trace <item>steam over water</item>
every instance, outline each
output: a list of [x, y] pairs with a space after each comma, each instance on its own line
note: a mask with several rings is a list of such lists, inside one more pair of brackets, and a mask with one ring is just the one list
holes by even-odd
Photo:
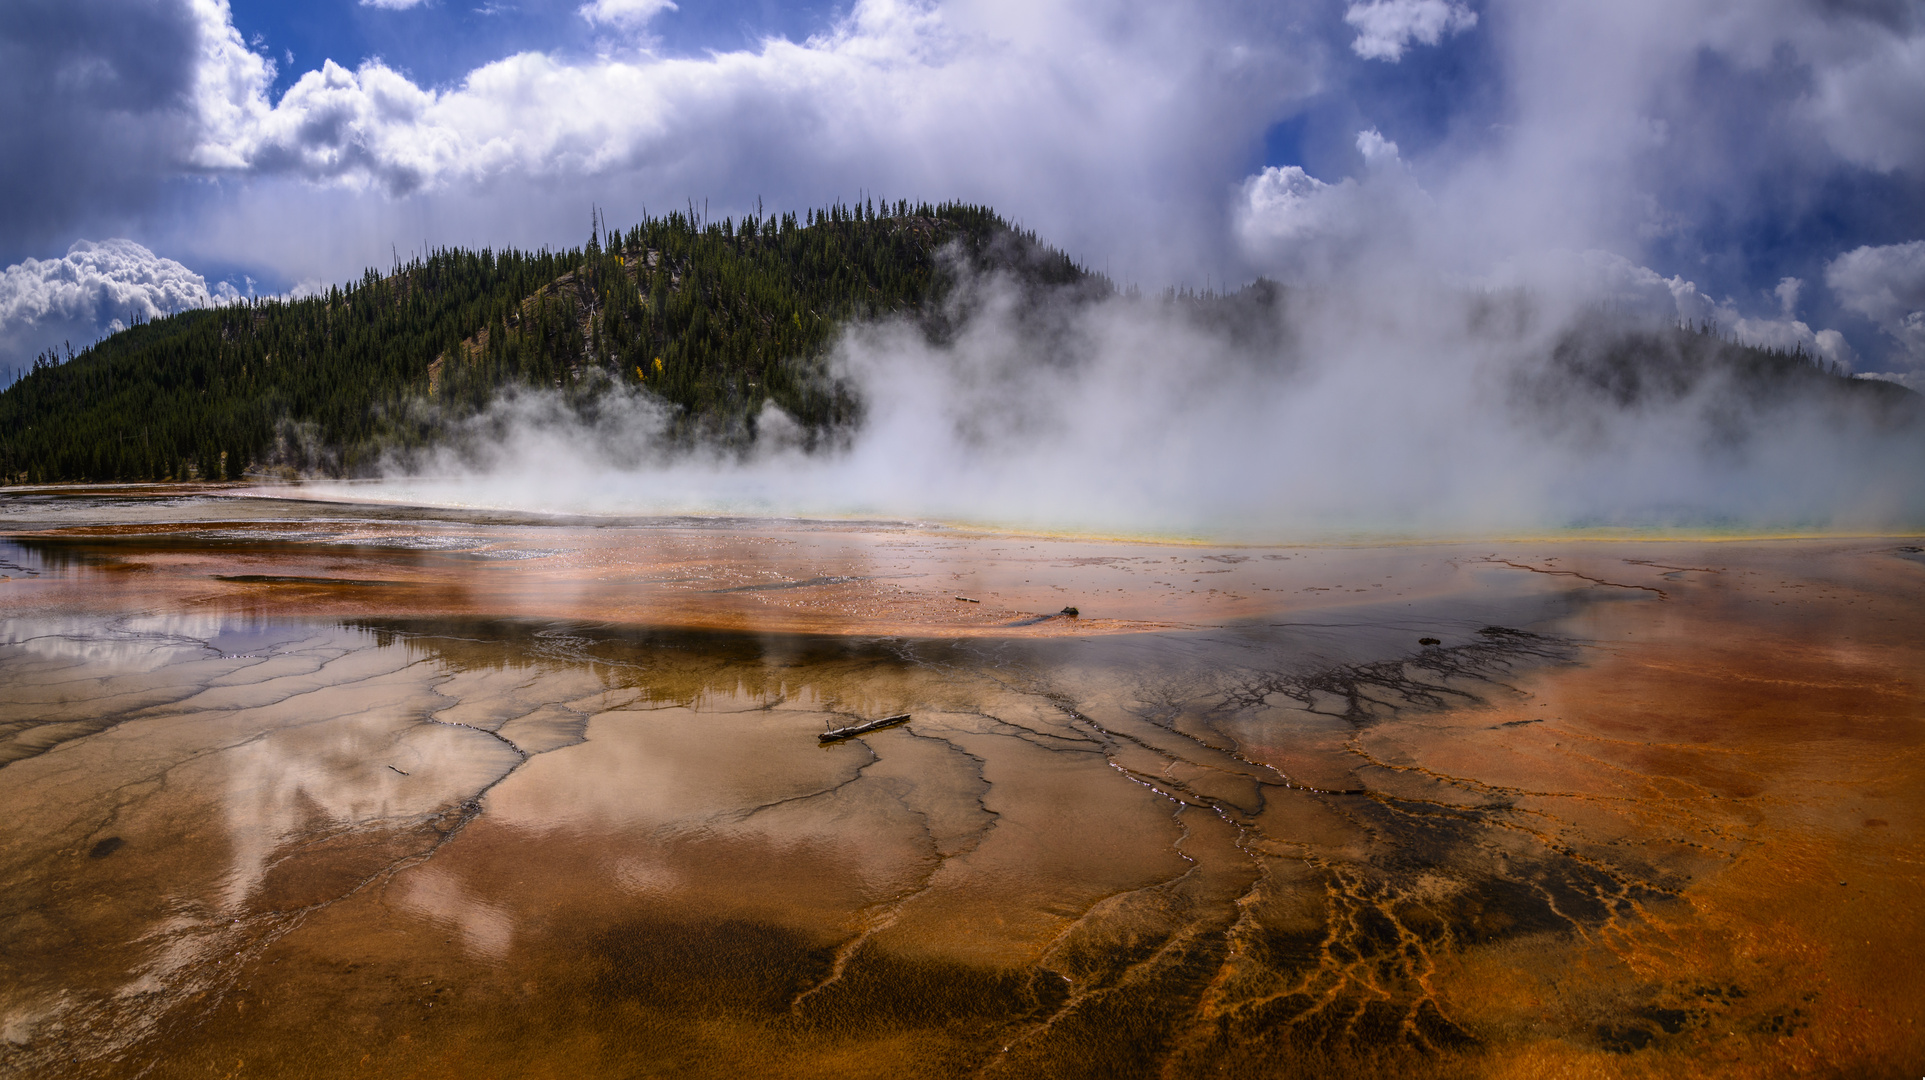
[[[836, 366], [867, 402], [865, 419], [841, 442], [806, 453], [795, 425], [771, 407], [756, 419], [754, 445], [730, 451], [671, 449], [660, 405], [644, 394], [611, 393], [585, 414], [542, 392], [507, 399], [470, 424], [458, 448], [391, 464], [378, 490], [356, 487], [355, 498], [578, 513], [687, 513], [933, 519], [1115, 534], [1199, 535], [1259, 541], [1363, 535], [1490, 535], [1601, 527], [1773, 530], [1876, 529], [1925, 521], [1925, 427], [1916, 408], [1880, 407], [1828, 380], [1767, 387], [1678, 353], [1676, 329], [1660, 318], [1597, 315], [1604, 293], [1577, 289], [1564, 296], [1451, 286], [1414, 274], [1309, 290], [1259, 286], [1236, 298], [1174, 303], [1121, 296], [1090, 302], [1036, 297], [999, 278], [972, 283], [958, 302], [958, 332], [939, 345], [906, 321], [854, 327], [837, 348]], [[1584, 361], [1636, 332], [1643, 342], [1631, 360]]]

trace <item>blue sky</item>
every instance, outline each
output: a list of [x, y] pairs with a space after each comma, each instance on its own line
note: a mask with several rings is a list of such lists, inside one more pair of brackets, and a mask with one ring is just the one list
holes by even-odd
[[[220, 283], [275, 292], [344, 279], [426, 244], [579, 243], [591, 203], [619, 221], [694, 199], [731, 214], [755, 203], [791, 209], [857, 193], [988, 202], [1089, 263], [1145, 285], [1316, 276], [1415, 265], [1470, 284], [1577, 287], [1639, 295], [1782, 344], [1826, 345], [1859, 369], [1912, 376], [1924, 364], [1925, 252], [1925, 7], [1906, 0], [1765, 0], [1735, 7], [1724, 0], [1271, 0], [1148, 6], [1107, 0], [871, 0], [845, 5], [637, 0], [385, 0], [391, 7], [348, 0], [21, 0], [0, 33], [0, 266], [0, 365], [47, 341], [97, 332], [144, 303], [216, 302]], [[106, 248], [70, 258], [70, 246], [123, 237], [151, 253], [153, 263], [108, 270]], [[170, 293], [174, 265], [203, 277], [204, 299]]]
[[[297, 75], [329, 58], [352, 67], [377, 56], [426, 85], [454, 84], [474, 68], [513, 53], [527, 50], [587, 53], [596, 51], [596, 29], [575, 14], [580, 0], [502, 0], [490, 4], [467, 0], [429, 0], [398, 11], [348, 0], [341, 2], [288, 3], [283, 0], [230, 0], [234, 23], [244, 39], [280, 64], [275, 90], [283, 92]], [[754, 2], [692, 3], [656, 14], [648, 26], [663, 52], [686, 55], [751, 48], [770, 35], [798, 41], [832, 28], [840, 11], [833, 4]]]

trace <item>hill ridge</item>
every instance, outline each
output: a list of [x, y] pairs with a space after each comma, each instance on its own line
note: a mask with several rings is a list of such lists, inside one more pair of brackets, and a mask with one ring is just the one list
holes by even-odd
[[676, 439], [753, 437], [753, 415], [772, 400], [815, 437], [856, 421], [860, 403], [828, 374], [823, 362], [838, 327], [851, 319], [922, 313], [938, 306], [962, 268], [1009, 268], [1038, 282], [1108, 284], [983, 206], [899, 202], [707, 221], [694, 211], [647, 218], [626, 230], [593, 229], [586, 245], [560, 252], [445, 248], [315, 295], [186, 312], [122, 330], [60, 364], [47, 357], [0, 395], [0, 481], [232, 478], [263, 464], [338, 475], [367, 475], [389, 451], [421, 448], [510, 386], [540, 386], [593, 395], [615, 379], [643, 385], [671, 406]]

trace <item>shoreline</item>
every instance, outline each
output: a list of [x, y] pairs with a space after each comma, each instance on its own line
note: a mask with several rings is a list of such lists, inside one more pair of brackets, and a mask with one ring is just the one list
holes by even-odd
[[[1257, 538], [1227, 534], [1086, 531], [1050, 528], [1031, 524], [867, 515], [804, 515], [743, 513], [698, 509], [590, 512], [578, 510], [549, 510], [450, 501], [337, 497], [301, 480], [268, 485], [254, 481], [68, 484], [0, 487], [0, 506], [13, 494], [82, 498], [106, 494], [135, 494], [157, 499], [186, 496], [344, 508], [359, 507], [392, 513], [437, 513], [480, 524], [519, 524], [535, 527], [585, 527], [767, 529], [913, 530], [970, 538], [1032, 539], [1071, 542], [1239, 550], [1290, 549], [1358, 549], [1506, 544], [1665, 543], [1706, 544], [1925, 539], [1925, 523], [1835, 528], [1716, 528], [1656, 525], [1596, 526], [1502, 531], [1435, 531], [1419, 534], [1406, 527], [1378, 531], [1351, 527], [1314, 528], [1298, 535]], [[325, 485], [381, 485], [387, 480], [325, 481]]]

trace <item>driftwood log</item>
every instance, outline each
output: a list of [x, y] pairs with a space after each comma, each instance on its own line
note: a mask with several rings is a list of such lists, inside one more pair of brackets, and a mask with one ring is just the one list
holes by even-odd
[[845, 727], [828, 730], [819, 735], [819, 741], [824, 744], [830, 743], [904, 723], [911, 719], [910, 713], [898, 715]]

